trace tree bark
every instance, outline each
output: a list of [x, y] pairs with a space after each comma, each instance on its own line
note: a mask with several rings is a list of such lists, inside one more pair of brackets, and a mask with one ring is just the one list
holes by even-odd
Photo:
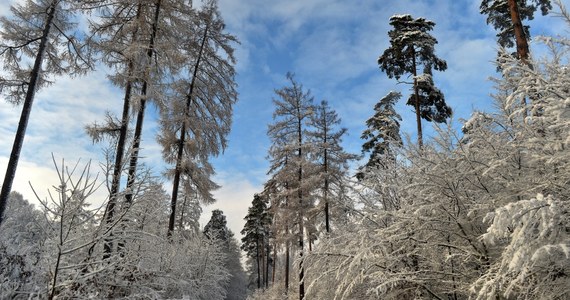
[[411, 49], [412, 53], [412, 66], [414, 79], [413, 81], [415, 101], [415, 107], [417, 127], [418, 143], [420, 149], [424, 148], [423, 147], [423, 138], [421, 118], [420, 105], [419, 89], [417, 81], [417, 74], [416, 55], [415, 51], [412, 47]]
[[508, 0], [508, 4], [511, 18], [514, 29], [515, 38], [517, 49], [517, 53], [519, 57], [522, 61], [526, 63], [529, 57], [529, 49], [528, 40], [525, 33], [520, 16], [518, 5], [516, 0]]
[[[525, 64], [530, 66], [528, 61], [529, 55], [529, 49], [528, 40], [524, 30], [520, 16], [518, 5], [516, 0], [508, 0], [508, 4], [511, 18], [514, 30], [518, 58]], [[523, 112], [523, 116], [525, 120], [528, 116], [527, 107], [527, 102], [526, 97], [522, 97], [522, 103], [524, 107]]]
[[303, 171], [301, 163], [302, 157], [302, 122], [300, 108], [300, 103], [297, 107], [298, 119], [298, 157], [299, 161], [298, 176], [298, 190], [297, 192], [299, 200], [298, 216], [299, 230], [299, 299], [303, 300], [305, 295], [304, 284], [304, 270], [303, 263], [304, 241], [303, 207], [302, 175]]
[[289, 284], [289, 275], [290, 257], [290, 249], [289, 242], [286, 242], [285, 265], [285, 293], [288, 294]]
[[28, 123], [30, 116], [39, 77], [40, 77], [43, 60], [51, 28], [59, 0], [53, 0], [50, 5], [47, 12], [48, 14], [42, 33], [42, 35], [31, 73], [30, 79], [26, 93], [22, 110], [12, 148], [0, 194], [0, 225], [2, 224], [7, 203], [15, 176]]
[[323, 115], [324, 137], [324, 152], [323, 163], [325, 179], [324, 180], [324, 185], [323, 196], [325, 204], [325, 221], [326, 233], [330, 233], [329, 213], [329, 209], [328, 190], [329, 192], [328, 163], [327, 138], [328, 130], [326, 116], [326, 110], [323, 106]]

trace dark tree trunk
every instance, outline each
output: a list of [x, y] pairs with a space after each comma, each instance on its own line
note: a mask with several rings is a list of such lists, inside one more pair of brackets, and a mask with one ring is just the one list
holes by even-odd
[[260, 262], [259, 243], [259, 236], [256, 240], [256, 258], [257, 276], [257, 288], [260, 289], [261, 287], [261, 275]]
[[[141, 95], [139, 111], [138, 111], [134, 135], [133, 149], [130, 160], [127, 182], [125, 200], [127, 208], [132, 204], [133, 189], [138, 161], [138, 155], [140, 150], [140, 146], [143, 126], [146, 103], [146, 98], [148, 86], [148, 78], [145, 78], [141, 90]], [[147, 52], [148, 66], [149, 69], [152, 64], [152, 59], [154, 52], [155, 42], [158, 26], [161, 4], [161, 0], [157, 0], [154, 17], [152, 26], [152, 30]]]
[[419, 148], [422, 149], [423, 145], [423, 138], [421, 118], [420, 104], [419, 89], [417, 81], [417, 74], [416, 55], [415, 51], [412, 47], [411, 49], [412, 53], [412, 66], [414, 79], [413, 81], [415, 101], [415, 105], [414, 103], [415, 109], [417, 126], [418, 144]]
[[290, 249], [289, 242], [286, 242], [285, 265], [285, 293], [288, 294], [289, 284], [289, 278], [290, 254]]
[[297, 192], [299, 200], [298, 218], [299, 226], [299, 299], [303, 300], [305, 295], [304, 284], [304, 270], [303, 263], [304, 241], [304, 235], [303, 212], [303, 202], [302, 179], [302, 175], [303, 171], [302, 166], [300, 163], [302, 158], [302, 122], [301, 117], [300, 106], [299, 104], [297, 108], [298, 118], [298, 157], [299, 161], [298, 176], [298, 190]]
[[[180, 131], [180, 138], [175, 169], [175, 173], [173, 183], [173, 189], [171, 201], [171, 211], [167, 236], [171, 238], [174, 229], [177, 199], [181, 175], [181, 171], [186, 133], [186, 119], [182, 124]], [[197, 76], [205, 45], [207, 40], [207, 36], [210, 24], [208, 23], [205, 28], [201, 43], [199, 52], [196, 63], [194, 67], [192, 78], [187, 99], [185, 115], [188, 119], [193, 99], [193, 93], [195, 86]]]
[[[113, 168], [113, 173], [111, 181], [111, 188], [108, 202], [106, 207], [104, 216], [105, 222], [108, 226], [113, 223], [115, 208], [119, 191], [120, 180], [122, 169], [124, 151], [128, 130], [130, 103], [133, 82], [131, 77], [133, 76], [134, 64], [132, 60], [129, 60], [127, 74], [128, 78], [126, 83], [121, 120], [121, 125], [119, 131], [119, 136], [115, 156], [115, 160]], [[110, 233], [109, 237], [104, 240], [104, 250], [103, 259], [109, 258], [111, 254], [113, 246], [112, 239], [112, 233]], [[139, 19], [141, 12], [141, 4], [139, 4], [137, 8], [136, 18]], [[136, 30], [133, 34], [133, 42], [136, 38]]]
[[[141, 91], [141, 96], [139, 108], [137, 115], [135, 130], [134, 135], [133, 147], [130, 160], [125, 197], [125, 205], [124, 209], [129, 209], [132, 203], [133, 193], [133, 188], [135, 177], [142, 132], [146, 102], [145, 96], [146, 97], [148, 86], [148, 79], [145, 77]], [[148, 65], [147, 67], [150, 68], [152, 58], [154, 51], [154, 46], [160, 9], [161, 0], [157, 1], [151, 35], [149, 43], [149, 47], [147, 51]], [[118, 252], [122, 252], [122, 250], [125, 246], [125, 241], [123, 241], [118, 243]]]
[[30, 79], [26, 93], [22, 110], [11, 152], [0, 194], [0, 226], [4, 219], [4, 215], [10, 193], [15, 176], [28, 123], [30, 116], [38, 81], [41, 71], [43, 60], [49, 37], [50, 31], [59, 1], [53, 0], [48, 9], [46, 22], [42, 31], [42, 35], [31, 73]]
[[272, 281], [272, 286], [274, 285], [275, 279], [276, 264], [277, 258], [277, 246], [274, 242], [273, 249], [273, 256], [272, 273], [272, 278], [271, 283]]
[[328, 193], [329, 189], [328, 166], [328, 161], [327, 140], [328, 131], [326, 117], [326, 111], [323, 107], [323, 115], [324, 137], [324, 155], [323, 162], [325, 178], [324, 183], [324, 187], [323, 194], [325, 205], [325, 222], [326, 232], [330, 234], [329, 213], [329, 206]]
[[269, 275], [270, 257], [270, 248], [269, 243], [266, 243], [266, 260], [265, 278], [265, 288], [267, 289], [269, 286]]

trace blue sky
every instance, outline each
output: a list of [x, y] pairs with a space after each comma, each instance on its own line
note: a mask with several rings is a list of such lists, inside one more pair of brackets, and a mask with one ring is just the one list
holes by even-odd
[[[395, 14], [410, 14], [415, 17], [424, 17], [437, 23], [432, 34], [437, 38], [436, 54], [448, 62], [448, 71], [435, 73], [435, 82], [445, 94], [448, 103], [454, 110], [454, 127], [460, 128], [460, 119], [468, 118], [473, 110], [492, 110], [492, 85], [488, 78], [496, 75], [493, 63], [497, 49], [494, 29], [485, 23], [485, 17], [479, 14], [479, 1], [457, 0], [252, 0], [245, 1], [220, 0], [220, 8], [228, 30], [240, 39], [241, 44], [236, 46], [239, 100], [235, 107], [233, 125], [229, 145], [224, 154], [213, 160], [218, 174], [215, 180], [224, 187], [215, 193], [219, 202], [205, 209], [202, 223], [208, 220], [211, 209], [220, 208], [226, 213], [230, 227], [238, 234], [243, 224], [242, 220], [255, 193], [260, 191], [267, 177], [268, 163], [266, 159], [269, 141], [266, 135], [267, 125], [272, 122], [274, 90], [287, 84], [285, 74], [290, 71], [296, 73], [296, 79], [313, 92], [316, 103], [325, 98], [338, 113], [349, 133], [344, 142], [346, 150], [359, 154], [362, 142], [359, 137], [375, 103], [391, 90], [398, 90], [407, 96], [409, 87], [387, 78], [379, 69], [376, 62], [378, 57], [388, 46], [389, 17]], [[28, 180], [46, 196], [45, 190], [55, 183], [50, 153], [71, 163], [81, 158], [84, 163], [91, 158], [96, 165], [102, 161], [101, 146], [92, 144], [82, 129], [89, 123], [103, 119], [106, 109], [117, 113], [121, 106], [122, 92], [108, 83], [104, 69], [84, 77], [73, 79], [60, 77], [56, 84], [39, 92], [33, 110], [14, 187], [28, 199], [34, 198], [28, 186]], [[4, 174], [20, 110], [0, 99], [0, 173]], [[157, 127], [150, 116], [145, 128], [142, 154], [147, 164], [158, 174], [164, 171], [159, 148], [153, 140]], [[561, 21], [551, 16], [539, 16], [530, 24], [532, 36], [566, 34]], [[402, 102], [396, 106], [403, 118], [402, 131], [413, 136], [415, 129], [413, 112]], [[5, 0], [0, 3], [0, 15], [7, 16], [9, 6], [16, 0]], [[431, 134], [430, 125], [426, 123], [427, 135]], [[105, 197], [102, 190], [96, 197]]]

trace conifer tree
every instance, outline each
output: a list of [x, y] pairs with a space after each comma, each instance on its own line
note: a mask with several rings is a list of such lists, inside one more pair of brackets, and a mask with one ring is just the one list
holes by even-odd
[[[116, 221], [114, 215], [119, 204], [120, 183], [125, 161], [124, 157], [128, 143], [128, 131], [131, 115], [132, 98], [143, 98], [136, 92], [140, 85], [140, 81], [144, 81], [145, 73], [149, 67], [149, 57], [153, 55], [154, 37], [158, 15], [160, 7], [141, 1], [125, 1], [87, 0], [82, 3], [83, 8], [89, 12], [98, 12], [102, 17], [90, 23], [92, 37], [89, 41], [102, 57], [102, 62], [115, 70], [115, 74], [109, 76], [112, 82], [124, 88], [124, 93], [121, 118], [117, 121], [109, 116], [106, 124], [101, 125], [95, 124], [87, 127], [87, 131], [94, 141], [99, 141], [110, 135], [117, 139], [109, 197], [105, 211], [105, 222], [107, 226]], [[109, 257], [113, 247], [112, 241], [109, 237], [105, 242], [105, 258]], [[149, 28], [146, 24], [154, 24]]]
[[218, 187], [210, 178], [215, 172], [209, 161], [210, 156], [219, 154], [226, 146], [231, 124], [232, 108], [237, 99], [234, 65], [235, 61], [233, 44], [238, 42], [234, 36], [225, 32], [225, 25], [217, 7], [217, 1], [211, 0], [206, 3], [195, 16], [187, 16], [194, 33], [178, 40], [180, 56], [191, 61], [190, 67], [181, 67], [181, 72], [186, 72], [168, 85], [171, 92], [168, 102], [161, 109], [161, 123], [162, 129], [158, 139], [163, 148], [163, 155], [167, 163], [175, 164], [174, 169], [167, 174], [173, 178], [173, 185], [168, 235], [170, 236], [174, 230], [177, 203], [180, 185], [185, 189], [186, 195], [197, 195], [205, 204], [214, 202], [211, 192]]
[[[76, 75], [84, 73], [91, 67], [90, 58], [80, 39], [74, 21], [74, 15], [77, 11], [74, 1], [56, 0], [45, 1], [33, 0], [28, 0], [21, 4], [15, 4], [10, 8], [13, 14], [12, 18], [0, 17], [0, 57], [6, 77], [0, 76], [0, 92], [6, 95], [8, 101], [17, 104], [23, 103], [22, 110], [0, 194], [0, 224], [1, 224], [14, 179], [36, 91], [49, 84], [48, 76], [57, 75]], [[33, 64], [28, 65], [28, 59], [33, 60]]]
[[313, 173], [314, 165], [309, 157], [314, 151], [313, 146], [306, 137], [307, 127], [314, 109], [312, 104], [313, 98], [309, 91], [305, 91], [302, 85], [295, 81], [293, 74], [288, 73], [286, 78], [290, 81], [290, 85], [274, 91], [279, 98], [273, 101], [276, 107], [274, 114], [275, 123], [269, 126], [268, 134], [275, 143], [269, 154], [279, 164], [285, 164], [287, 172], [280, 174], [272, 165], [273, 175], [287, 176], [287, 187], [280, 192], [287, 196], [290, 207], [295, 212], [299, 253], [299, 298], [304, 299], [304, 270], [303, 266], [304, 240], [304, 226], [305, 212], [311, 203], [309, 198], [316, 185], [311, 177]]
[[315, 128], [309, 133], [311, 140], [315, 145], [316, 150], [314, 154], [321, 168], [317, 171], [322, 185], [322, 193], [320, 197], [324, 205], [325, 225], [325, 229], [328, 234], [331, 231], [330, 226], [330, 210], [331, 200], [335, 197], [334, 193], [339, 191], [342, 181], [347, 180], [348, 163], [358, 157], [345, 152], [341, 144], [342, 138], [347, 132], [347, 128], [335, 128], [340, 125], [341, 121], [336, 112], [329, 105], [327, 101], [322, 101], [319, 105], [314, 108], [314, 113], [311, 119], [311, 125]]
[[[426, 75], [431, 75], [432, 70], [445, 71], [447, 68], [447, 63], [435, 55], [435, 45], [438, 41], [428, 32], [433, 29], [435, 23], [424, 18], [420, 18], [414, 19], [411, 15], [395, 15], [390, 18], [390, 23], [394, 28], [387, 33], [390, 38], [390, 47], [383, 52], [378, 61], [381, 70], [385, 72], [389, 78], [395, 78], [398, 80], [405, 74], [409, 74], [413, 80], [414, 101], [408, 101], [408, 104], [414, 106], [416, 117], [418, 140], [419, 147], [423, 146], [422, 128], [421, 119], [423, 118], [429, 121], [439, 121], [444, 120], [450, 117], [451, 110], [445, 105], [440, 105], [445, 103], [443, 98], [439, 97], [438, 103], [435, 107], [431, 102], [423, 102], [431, 97], [422, 97], [419, 93], [426, 93], [426, 89], [434, 85], [424, 86], [423, 91], [420, 86], [422, 81], [426, 85], [430, 80], [424, 80]], [[434, 108], [437, 110], [436, 115], [438, 115], [438, 119], [432, 118], [434, 113], [426, 114], [421, 112], [431, 111]], [[418, 70], [420, 66], [424, 67], [424, 75], [420, 75]], [[437, 91], [433, 89], [427, 90], [427, 94]]]
[[532, 20], [537, 9], [540, 9], [542, 15], [545, 15], [552, 9], [551, 0], [482, 0], [480, 8], [481, 14], [487, 15], [487, 23], [492, 24], [494, 28], [498, 30], [497, 36], [499, 45], [509, 48], [516, 45], [517, 53], [518, 58], [524, 61], [528, 60], [529, 52], [528, 41], [530, 37], [529, 26], [522, 23], [525, 20]]
[[367, 169], [372, 168], [387, 167], [382, 165], [386, 158], [391, 159], [395, 154], [393, 148], [398, 147], [402, 145], [402, 139], [400, 135], [400, 123], [402, 120], [400, 116], [395, 110], [395, 104], [402, 96], [400, 92], [391, 91], [374, 106], [374, 115], [366, 121], [367, 128], [362, 134], [360, 138], [366, 140], [362, 147], [362, 153], [370, 152], [369, 159], [365, 166], [361, 169], [357, 175], [358, 179], [363, 179]]
[[[540, 8], [542, 15], [546, 15], [552, 8], [551, 0], [482, 0], [480, 8], [480, 12], [487, 15], [487, 24], [492, 24], [494, 28], [498, 30], [497, 36], [499, 45], [506, 48], [510, 48], [516, 45], [516, 57], [524, 64], [532, 68], [528, 61], [530, 52], [529, 46], [530, 32], [528, 25], [523, 25], [523, 20], [530, 20], [534, 19], [534, 13]], [[526, 97], [522, 97], [521, 100], [523, 107], [523, 116], [525, 119], [528, 115]], [[535, 115], [537, 111], [534, 106], [532, 109]], [[531, 95], [531, 99], [536, 97], [536, 95]], [[499, 57], [505, 54], [499, 53]]]
[[261, 288], [261, 276], [263, 272], [261, 268], [261, 264], [262, 258], [261, 253], [269, 242], [270, 229], [271, 223], [271, 216], [268, 210], [266, 202], [261, 195], [255, 193], [251, 207], [248, 208], [248, 213], [244, 219], [246, 222], [241, 232], [243, 236], [242, 241], [241, 249], [246, 252], [246, 255], [254, 260], [256, 264], [257, 282], [257, 289]]

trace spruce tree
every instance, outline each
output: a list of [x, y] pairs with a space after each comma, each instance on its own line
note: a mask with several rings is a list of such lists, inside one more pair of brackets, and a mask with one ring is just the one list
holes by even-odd
[[363, 180], [367, 169], [373, 168], [388, 167], [384, 165], [386, 161], [395, 159], [395, 154], [393, 149], [402, 146], [402, 139], [400, 135], [400, 127], [401, 117], [396, 111], [394, 107], [396, 103], [402, 96], [400, 92], [391, 91], [374, 106], [374, 115], [366, 121], [367, 128], [362, 134], [360, 138], [366, 140], [362, 147], [362, 153], [370, 153], [368, 161], [364, 167], [360, 169], [356, 177]]
[[271, 216], [268, 210], [266, 202], [261, 195], [255, 194], [251, 205], [248, 209], [248, 213], [244, 219], [246, 222], [241, 232], [243, 236], [242, 241], [241, 249], [246, 252], [246, 255], [254, 260], [256, 264], [257, 282], [257, 289], [261, 288], [261, 276], [263, 272], [261, 269], [261, 252], [265, 249], [269, 242], [270, 229], [271, 223]]

